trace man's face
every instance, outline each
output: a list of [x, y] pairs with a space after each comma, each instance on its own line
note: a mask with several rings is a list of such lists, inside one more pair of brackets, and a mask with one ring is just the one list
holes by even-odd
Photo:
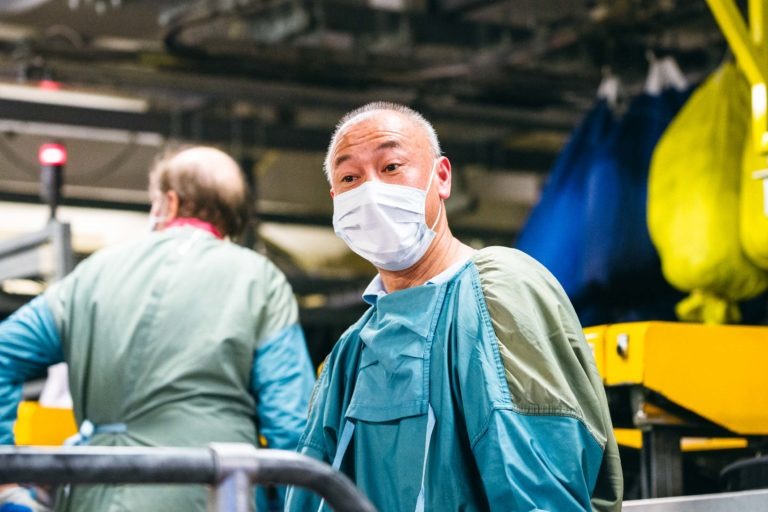
[[386, 111], [374, 111], [344, 129], [331, 153], [331, 195], [341, 194], [359, 186], [369, 180], [373, 180], [425, 189], [434, 160], [426, 134], [406, 118], [398, 113]]
[[450, 164], [445, 157], [435, 158], [426, 132], [400, 113], [388, 111], [375, 111], [364, 115], [361, 119], [344, 128], [331, 152], [330, 158], [331, 196], [342, 194], [372, 180], [393, 184], [408, 186], [425, 190], [428, 186], [433, 166], [436, 173], [427, 195], [426, 217], [430, 224], [437, 214], [440, 199], [446, 199], [450, 193]]

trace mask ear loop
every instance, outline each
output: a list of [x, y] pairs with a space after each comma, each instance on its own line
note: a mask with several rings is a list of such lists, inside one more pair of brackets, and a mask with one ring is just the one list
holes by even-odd
[[166, 216], [149, 215], [148, 227], [150, 232], [153, 232], [157, 230], [158, 226], [166, 221]]
[[434, 230], [439, 221], [442, 210], [443, 202], [444, 201], [440, 200], [439, 210], [438, 211], [437, 216], [433, 224], [430, 228], [431, 231], [435, 231]]
[[[433, 224], [430, 228], [430, 231], [434, 231], [434, 229], [439, 222], [442, 211], [443, 204], [443, 200], [441, 198], [438, 212], [435, 220]], [[437, 163], [437, 159], [435, 159], [429, 181], [427, 187], [425, 191], [425, 197], [428, 192], [431, 186], [431, 184], [435, 175], [435, 170]]]
[[[149, 218], [149, 231], [152, 232], [156, 231], [159, 225], [167, 221], [167, 214], [152, 214], [152, 211], [150, 211]], [[165, 204], [165, 199], [161, 199], [160, 208], [161, 212]]]

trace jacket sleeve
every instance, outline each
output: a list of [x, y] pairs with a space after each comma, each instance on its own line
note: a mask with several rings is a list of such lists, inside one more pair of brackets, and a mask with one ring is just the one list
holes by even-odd
[[270, 262], [266, 261], [263, 268], [263, 288], [266, 292], [256, 334], [257, 343], [254, 354], [250, 388], [255, 399], [260, 434], [264, 436], [270, 448], [294, 450], [306, 423], [309, 399], [315, 379], [303, 332], [298, 322], [298, 307], [292, 290], [283, 273]]
[[[335, 432], [333, 428], [326, 429], [324, 425], [324, 419], [327, 414], [326, 407], [330, 385], [330, 373], [329, 369], [333, 364], [333, 357], [329, 356], [324, 363], [320, 376], [313, 390], [309, 407], [309, 415], [306, 429], [299, 442], [298, 453], [331, 464], [328, 443], [335, 441]], [[320, 497], [311, 491], [300, 487], [290, 486], [288, 490], [285, 502], [285, 512], [293, 512], [316, 511], [320, 510], [321, 501]]]
[[298, 324], [293, 323], [262, 343], [256, 351], [252, 372], [251, 391], [257, 402], [257, 414], [260, 432], [266, 438], [269, 448], [293, 450], [297, 448], [299, 437], [305, 428], [310, 395], [315, 380], [302, 329]]
[[558, 283], [541, 265], [518, 251], [497, 249], [486, 253], [476, 260], [483, 292], [480, 304], [494, 340], [493, 351], [485, 360], [493, 360], [494, 371], [501, 377], [502, 397], [495, 401], [492, 411], [473, 435], [472, 448], [493, 510], [509, 510], [509, 504], [515, 504], [514, 510], [544, 510], [562, 512], [588, 510], [611, 511], [620, 510], [623, 478], [603, 385], [577, 317], [567, 297]]
[[[251, 391], [256, 401], [259, 432], [265, 438], [268, 448], [290, 450], [296, 449], [299, 437], [305, 428], [309, 399], [314, 381], [314, 376], [301, 327], [294, 323], [262, 343], [255, 354], [251, 382]], [[279, 486], [272, 490], [259, 487], [256, 494], [257, 498], [258, 510], [270, 510], [276, 507], [282, 509], [285, 497], [285, 487]]]
[[477, 461], [491, 510], [578, 512], [591, 509], [590, 500], [603, 456], [603, 449], [579, 420], [561, 415], [532, 415], [522, 414], [512, 409], [497, 408], [489, 419], [486, 429], [473, 445], [473, 453]]
[[[302, 329], [298, 322], [298, 307], [291, 288], [284, 276], [273, 264], [269, 263], [265, 266], [265, 281], [268, 291], [266, 302], [257, 334], [258, 342], [253, 361], [250, 390], [255, 399], [257, 420], [260, 433], [266, 441], [268, 447], [274, 449], [295, 450], [306, 423], [309, 401], [315, 377]], [[282, 507], [286, 488], [278, 485], [274, 492], [260, 488], [257, 492], [258, 510]]]
[[22, 384], [28, 380], [44, 377], [48, 366], [64, 361], [60, 336], [51, 310], [44, 296], [39, 296], [22, 307], [0, 324], [0, 444], [13, 444], [13, 424], [16, 419], [18, 405], [22, 396]]

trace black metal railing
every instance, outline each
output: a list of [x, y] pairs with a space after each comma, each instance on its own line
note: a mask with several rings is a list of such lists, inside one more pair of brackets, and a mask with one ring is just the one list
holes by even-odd
[[175, 483], [204, 484], [216, 486], [218, 512], [245, 512], [253, 509], [252, 485], [293, 485], [306, 488], [320, 495], [331, 509], [341, 512], [376, 512], [374, 508], [347, 477], [324, 463], [296, 453], [282, 450], [258, 449], [248, 444], [213, 444], [206, 448], [100, 447], [96, 446], [52, 448], [26, 447], [0, 447], [0, 483], [77, 484], [166, 484]]

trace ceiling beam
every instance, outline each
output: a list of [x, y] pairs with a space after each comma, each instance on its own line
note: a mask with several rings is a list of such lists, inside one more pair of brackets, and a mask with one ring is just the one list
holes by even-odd
[[[324, 152], [330, 139], [331, 129], [319, 128], [299, 128], [285, 124], [271, 123], [249, 118], [234, 121], [228, 117], [206, 112], [176, 114], [115, 112], [57, 105], [47, 105], [41, 109], [39, 105], [18, 101], [0, 100], [0, 115], [3, 119], [107, 129], [141, 133], [156, 133], [169, 138], [217, 144], [236, 142], [246, 147], [250, 147], [313, 152]], [[442, 139], [443, 152], [458, 166], [474, 164], [496, 169], [546, 171], [554, 159], [554, 154], [548, 152], [512, 150], [504, 148], [501, 141], [475, 142], [457, 139]]]

